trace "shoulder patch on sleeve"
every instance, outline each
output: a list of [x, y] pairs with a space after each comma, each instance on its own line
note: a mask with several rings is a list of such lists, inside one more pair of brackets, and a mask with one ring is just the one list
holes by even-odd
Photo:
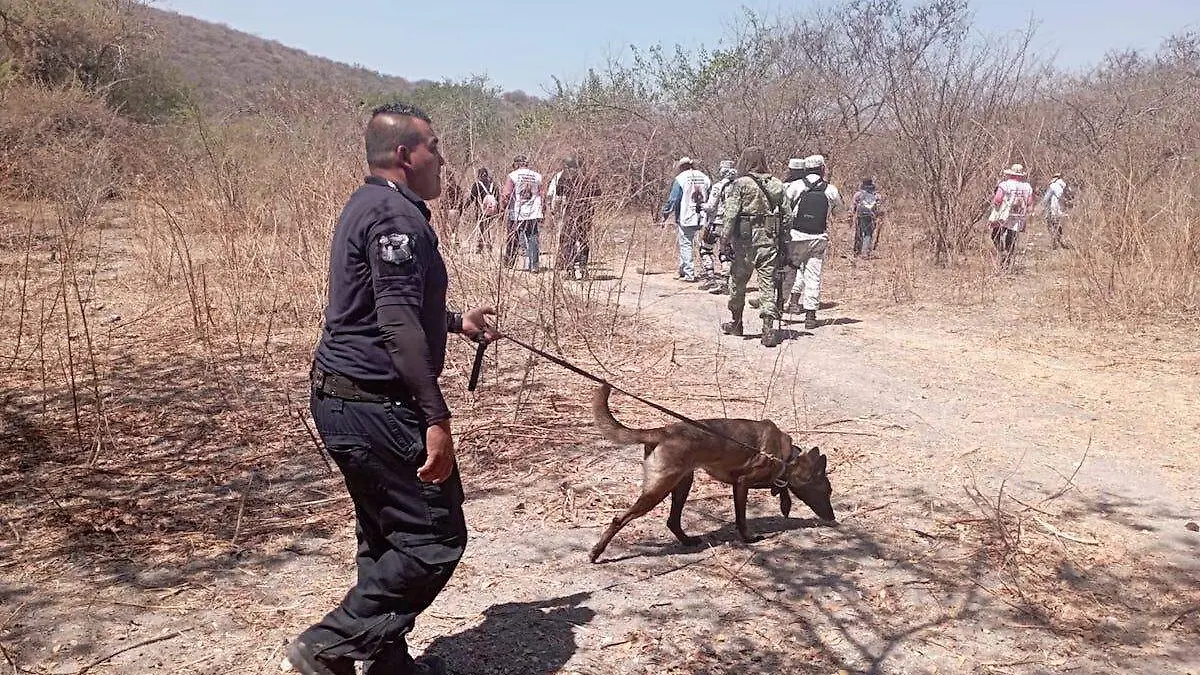
[[413, 259], [413, 249], [410, 235], [403, 233], [391, 233], [378, 236], [377, 243], [380, 253], [380, 258], [383, 262], [395, 265], [402, 265], [409, 262]]

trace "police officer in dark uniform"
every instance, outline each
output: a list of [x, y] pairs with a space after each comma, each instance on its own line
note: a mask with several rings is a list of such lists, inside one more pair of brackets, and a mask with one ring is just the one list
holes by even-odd
[[355, 661], [364, 661], [366, 675], [442, 674], [444, 667], [436, 657], [412, 660], [405, 640], [418, 614], [427, 608], [446, 584], [465, 550], [467, 531], [462, 510], [463, 492], [454, 454], [449, 411], [437, 381], [443, 367], [448, 333], [460, 333], [477, 340], [490, 341], [500, 337], [485, 321], [492, 308], [478, 308], [459, 315], [446, 309], [448, 277], [425, 201], [440, 196], [442, 156], [428, 116], [414, 107], [396, 104], [376, 108], [364, 134], [370, 175], [350, 198], [339, 219], [332, 240], [328, 301], [323, 331], [312, 369], [311, 412], [327, 449], [341, 470], [357, 514], [357, 583], [336, 608], [286, 647], [286, 659], [301, 675], [353, 675]]

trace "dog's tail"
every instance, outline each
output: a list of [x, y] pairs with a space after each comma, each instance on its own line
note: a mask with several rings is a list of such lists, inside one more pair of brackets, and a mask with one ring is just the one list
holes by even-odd
[[604, 438], [615, 443], [626, 445], [638, 444], [655, 445], [661, 442], [666, 437], [664, 428], [648, 429], [634, 429], [626, 427], [616, 420], [612, 414], [608, 402], [612, 387], [606, 383], [595, 389], [592, 400], [592, 409], [595, 425], [600, 431]]

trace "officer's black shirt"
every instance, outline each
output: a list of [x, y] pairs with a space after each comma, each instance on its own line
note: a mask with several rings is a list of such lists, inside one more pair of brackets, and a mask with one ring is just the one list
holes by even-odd
[[382, 389], [395, 389], [410, 396], [431, 425], [450, 416], [437, 381], [443, 369], [449, 324], [454, 322], [445, 305], [448, 279], [436, 236], [429, 223], [430, 212], [423, 200], [406, 187], [371, 176], [350, 198], [340, 216], [332, 238], [328, 298], [323, 333], [314, 357], [318, 368]]

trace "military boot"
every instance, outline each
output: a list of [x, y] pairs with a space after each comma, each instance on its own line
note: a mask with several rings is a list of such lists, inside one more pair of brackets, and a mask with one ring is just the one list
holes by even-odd
[[723, 334], [727, 335], [742, 336], [743, 334], [743, 324], [741, 314], [732, 314], [732, 321], [722, 323], [720, 327]]
[[810, 330], [816, 329], [819, 325], [816, 316], [816, 309], [811, 310], [805, 310], [805, 321], [804, 325], [805, 329]]
[[775, 328], [775, 321], [772, 319], [763, 319], [763, 327], [762, 331], [761, 344], [766, 347], [771, 348], [779, 346], [782, 341], [782, 337], [781, 332]]

